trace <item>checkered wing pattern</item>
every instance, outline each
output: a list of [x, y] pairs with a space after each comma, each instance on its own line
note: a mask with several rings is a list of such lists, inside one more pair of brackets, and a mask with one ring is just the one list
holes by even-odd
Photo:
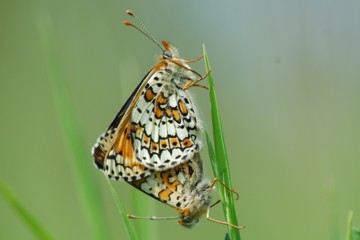
[[172, 168], [189, 160], [200, 148], [200, 142], [198, 138], [198, 131], [201, 127], [197, 115], [196, 110], [189, 92], [185, 86], [190, 82], [196, 81], [197, 77], [183, 59], [178, 59], [177, 50], [166, 42], [164, 45], [169, 52], [173, 53], [174, 57], [170, 59], [164, 56], [144, 78], [139, 84], [113, 121], [107, 131], [99, 137], [92, 150], [96, 166], [103, 171], [109, 178], [117, 180], [135, 181], [149, 175], [153, 172]]
[[141, 178], [150, 174], [151, 170], [142, 165], [137, 161], [134, 153], [133, 142], [131, 136], [131, 112], [135, 104], [134, 102], [138, 97], [139, 91], [147, 81], [148, 77], [152, 73], [150, 72], [138, 85], [110, 125], [107, 131], [100, 136], [92, 149], [92, 154], [95, 160], [94, 162], [96, 166], [104, 172], [110, 179], [119, 180], [132, 181]]
[[[210, 186], [210, 181], [207, 179], [203, 179], [202, 163], [199, 155], [197, 152], [193, 158], [188, 161], [169, 170], [155, 172], [145, 178], [129, 183], [154, 198], [174, 208], [181, 213], [181, 217], [189, 217], [184, 219], [190, 219], [194, 220], [192, 224], [197, 222], [198, 218], [205, 213], [210, 204], [212, 189]], [[182, 220], [178, 222], [183, 225], [188, 225]]]
[[198, 128], [198, 121], [191, 97], [188, 91], [183, 90], [180, 86], [176, 84], [176, 78], [170, 69], [164, 68], [160, 68], [150, 79], [143, 90], [132, 112], [132, 116], [131, 135], [133, 139], [135, 153], [137, 157], [138, 162], [147, 167], [156, 171], [169, 169], [186, 161], [192, 157], [195, 152], [199, 151], [200, 145], [197, 135]]

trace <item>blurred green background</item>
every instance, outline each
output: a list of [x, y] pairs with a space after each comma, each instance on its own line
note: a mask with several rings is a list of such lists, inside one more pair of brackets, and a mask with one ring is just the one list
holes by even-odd
[[[104, 218], [97, 221], [106, 225], [111, 239], [127, 239], [104, 176], [94, 168], [90, 150], [99, 134], [105, 130], [137, 84], [154, 64], [160, 52], [156, 45], [134, 30], [122, 25], [122, 20], [133, 20], [124, 12], [130, 8], [137, 13], [154, 36], [160, 40], [165, 39], [177, 46], [183, 58], [192, 59], [202, 54], [202, 43], [206, 45], [213, 71], [226, 140], [234, 187], [241, 194], [237, 204], [239, 223], [246, 225], [246, 229], [241, 231], [242, 239], [270, 239], [277, 240], [344, 239], [346, 217], [349, 210], [354, 209], [354, 225], [360, 224], [360, 1], [292, 1], [280, 0], [270, 1], [139, 1], [121, 0], [117, 1], [53, 0], [1, 0], [0, 5], [0, 55], [1, 157], [0, 178], [55, 239], [94, 239], [77, 182], [68, 142], [63, 133], [63, 125], [50, 79], [56, 75], [67, 86], [69, 109], [74, 109], [84, 143], [84, 168], [94, 179], [90, 186], [99, 190]], [[131, 221], [143, 239], [222, 239], [227, 227], [204, 220], [191, 230], [183, 228], [174, 221]], [[127, 212], [139, 215], [173, 216], [177, 214], [174, 210], [133, 189], [126, 183], [114, 184]], [[10, 206], [0, 197], [0, 239], [36, 239]], [[192, 92], [201, 110], [204, 122], [210, 129], [209, 98], [206, 90], [193, 88]], [[44, 44], [44, 36], [48, 36], [53, 49], [57, 72], [53, 72]], [[209, 178], [213, 177], [205, 148], [203, 149], [205, 173]], [[221, 207], [216, 207], [211, 212], [212, 218], [223, 219]], [[201, 61], [191, 66], [200, 73], [206, 72]]]

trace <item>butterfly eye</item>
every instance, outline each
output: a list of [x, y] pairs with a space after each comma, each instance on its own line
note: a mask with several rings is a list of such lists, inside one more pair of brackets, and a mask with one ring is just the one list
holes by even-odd
[[181, 220], [183, 226], [190, 227], [199, 221], [199, 219], [190, 217], [188, 216], [183, 216], [182, 218], [182, 222]]
[[163, 50], [163, 57], [167, 59], [170, 58], [172, 58], [172, 54], [168, 51], [167, 50]]

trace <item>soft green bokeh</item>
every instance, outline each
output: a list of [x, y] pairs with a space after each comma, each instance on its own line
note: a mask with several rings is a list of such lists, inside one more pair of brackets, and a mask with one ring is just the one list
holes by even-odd
[[[202, 54], [202, 44], [205, 43], [213, 71], [231, 170], [233, 187], [241, 194], [237, 203], [239, 223], [247, 226], [241, 233], [242, 239], [301, 240], [344, 239], [346, 235], [346, 220], [349, 209], [354, 209], [353, 224], [360, 226], [360, 78], [360, 1], [204, 1], [76, 1], [6, 0], [0, 2], [0, 112], [1, 159], [0, 178], [51, 235], [58, 239], [93, 239], [83, 210], [63, 136], [53, 97], [37, 22], [46, 15], [53, 26], [59, 52], [59, 61], [71, 98], [85, 141], [89, 165], [93, 165], [90, 150], [98, 135], [104, 131], [133, 89], [155, 62], [160, 51], [154, 44], [133, 29], [123, 26], [121, 21], [132, 19], [124, 13], [128, 9], [135, 11], [158, 40], [166, 39], [178, 47], [183, 58], [192, 59]], [[192, 230], [182, 228], [174, 221], [148, 221], [146, 231], [157, 239], [192, 239], [224, 239], [225, 226], [203, 220]], [[139, 215], [176, 216], [177, 212], [123, 183], [114, 184], [125, 209], [130, 213]], [[106, 219], [98, 219], [107, 225], [112, 239], [124, 239], [126, 235], [108, 186], [101, 173], [94, 168], [90, 168], [100, 190]], [[35, 239], [31, 232], [0, 196], [0, 239]], [[205, 124], [210, 124], [208, 92], [199, 88], [191, 90], [197, 101]], [[204, 149], [205, 174], [212, 179], [210, 164]], [[211, 212], [212, 218], [223, 219], [221, 207], [214, 207]], [[206, 73], [202, 61], [192, 66], [200, 73]], [[142, 230], [140, 219], [132, 223], [138, 231]], [[152, 207], [145, 212], [136, 208], [141, 204]]]

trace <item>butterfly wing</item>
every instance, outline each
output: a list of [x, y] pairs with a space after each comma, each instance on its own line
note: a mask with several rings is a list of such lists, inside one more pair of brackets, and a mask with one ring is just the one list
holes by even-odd
[[166, 69], [159, 69], [150, 79], [144, 88], [132, 113], [132, 122], [131, 133], [133, 140], [135, 153], [139, 162], [145, 166], [156, 171], [165, 170], [172, 168], [191, 159], [195, 152], [199, 151], [200, 143], [197, 137], [197, 132], [199, 127], [195, 109], [188, 91], [183, 90], [182, 88], [172, 82], [173, 74], [166, 73]]
[[139, 96], [139, 93], [153, 73], [151, 70], [138, 85], [133, 92], [110, 125], [107, 131], [99, 137], [92, 150], [92, 154], [95, 160], [94, 163], [100, 169], [110, 178], [117, 180], [123, 180], [130, 181], [135, 179], [139, 179], [151, 173], [148, 169], [137, 162], [134, 153], [133, 146], [130, 134], [131, 116], [131, 112]]
[[189, 160], [195, 153], [199, 151], [200, 143], [197, 137], [197, 131], [199, 127], [195, 109], [189, 93], [180, 86], [173, 82], [174, 77], [177, 73], [166, 68], [167, 64], [161, 61], [151, 70], [139, 84], [113, 121], [110, 126], [107, 132], [100, 136], [93, 149], [93, 153], [96, 166], [103, 170], [108, 177], [117, 180], [135, 181], [149, 175], [152, 171], [166, 170], [176, 166]]
[[198, 153], [193, 158], [188, 161], [173, 168], [165, 171], [161, 171], [155, 172], [148, 176], [142, 179], [129, 183], [145, 193], [158, 200], [172, 207], [176, 208], [180, 211], [188, 206], [192, 201], [191, 192], [196, 185], [202, 178], [202, 168], [201, 161]]

